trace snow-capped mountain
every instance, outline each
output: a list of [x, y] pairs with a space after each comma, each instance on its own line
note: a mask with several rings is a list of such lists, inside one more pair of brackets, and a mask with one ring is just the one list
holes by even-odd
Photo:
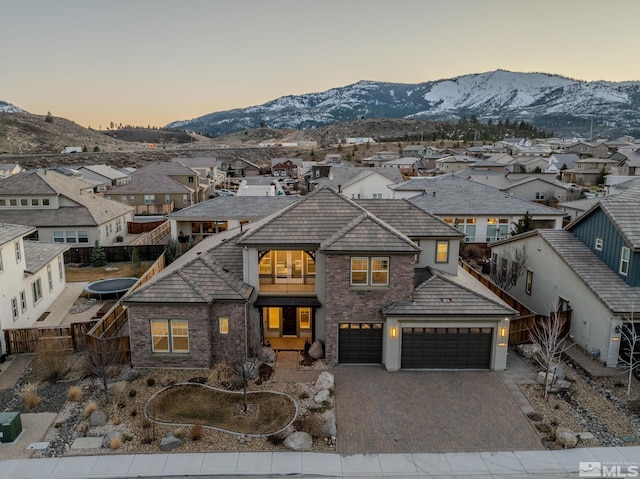
[[0, 113], [27, 113], [27, 112], [15, 106], [10, 103], [4, 101], [0, 101]]
[[498, 70], [492, 72], [465, 75], [453, 78], [417, 84], [405, 84], [364, 81], [323, 92], [294, 96], [285, 96], [258, 106], [213, 113], [194, 119], [174, 122], [166, 126], [173, 129], [195, 131], [210, 135], [218, 135], [259, 127], [305, 129], [364, 118], [401, 118], [450, 121], [474, 115], [481, 120], [498, 119], [524, 120], [548, 131], [572, 133], [588, 131], [593, 119], [594, 131], [615, 128], [629, 132], [640, 131], [640, 82], [585, 82], [556, 75], [540, 73], [521, 73]]

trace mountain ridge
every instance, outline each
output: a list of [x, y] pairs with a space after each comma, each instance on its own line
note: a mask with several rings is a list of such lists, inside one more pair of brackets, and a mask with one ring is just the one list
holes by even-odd
[[576, 80], [565, 76], [540, 72], [521, 73], [498, 69], [490, 72], [468, 74], [451, 78], [414, 84], [361, 80], [352, 84], [319, 92], [297, 95], [287, 95], [259, 105], [211, 113], [193, 119], [171, 122], [166, 128], [197, 132], [211, 136], [215, 136], [263, 126], [281, 129], [311, 129], [321, 126], [366, 118], [398, 118], [443, 121], [455, 121], [472, 115], [484, 121], [508, 118], [527, 121], [539, 128], [564, 134], [588, 134], [593, 119], [596, 134], [599, 130], [617, 130], [631, 133], [640, 132], [640, 81], [613, 82], [604, 80], [594, 81]]

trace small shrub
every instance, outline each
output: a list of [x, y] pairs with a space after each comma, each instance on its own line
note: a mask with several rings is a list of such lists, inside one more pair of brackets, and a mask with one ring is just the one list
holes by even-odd
[[63, 421], [57, 420], [56, 422], [55, 420], [54, 427], [57, 429], [61, 428], [63, 424]]
[[196, 441], [200, 440], [202, 438], [203, 432], [204, 430], [202, 422], [198, 422], [191, 426], [189, 433], [191, 440]]
[[133, 410], [132, 412], [131, 410], [130, 416], [132, 417], [136, 417], [138, 413], [136, 412], [138, 411]]
[[109, 446], [111, 450], [116, 450], [121, 448], [123, 443], [123, 442], [122, 438], [116, 436], [111, 438], [110, 444]]
[[31, 410], [35, 408], [42, 402], [42, 398], [38, 394], [38, 385], [35, 383], [28, 383], [21, 389], [21, 394], [24, 400], [26, 406]]
[[90, 402], [84, 407], [83, 414], [84, 417], [87, 418], [95, 411], [98, 410], [98, 406], [96, 402]]
[[130, 398], [134, 398], [136, 396], [137, 392], [135, 389], [133, 389], [129, 391], [129, 396]]
[[174, 430], [173, 431], [174, 436], [179, 437], [177, 438], [183, 439], [187, 436], [186, 435], [187, 432], [185, 427], [179, 427]]
[[129, 442], [131, 442], [133, 439], [133, 437], [127, 434], [123, 434], [123, 435], [122, 439], [124, 443]]
[[70, 386], [67, 392], [67, 399], [74, 402], [79, 402], [83, 399], [84, 395], [84, 393], [81, 387], [77, 386]]
[[208, 379], [209, 383], [216, 383], [225, 381], [233, 377], [235, 374], [232, 367], [225, 363], [217, 363], [211, 370]]
[[310, 396], [309, 392], [307, 390], [303, 390], [299, 392], [298, 397], [301, 399], [308, 399]]
[[551, 426], [545, 423], [536, 423], [535, 426], [540, 432], [547, 434], [551, 432], [552, 432], [552, 430]]
[[147, 379], [146, 383], [148, 387], [153, 387], [155, 384], [155, 379], [153, 378], [147, 378]]
[[323, 432], [324, 420], [320, 414], [313, 414], [313, 413], [301, 418], [300, 422], [294, 426], [296, 429], [309, 434], [314, 438], [318, 438], [323, 437], [324, 433]]
[[167, 374], [160, 379], [160, 383], [165, 387], [171, 386], [175, 384], [176, 384], [177, 380], [173, 375]]
[[118, 407], [117, 404], [114, 404], [111, 417], [111, 420], [114, 425], [119, 425], [121, 422], [120, 412]]
[[268, 381], [271, 377], [273, 373], [273, 368], [267, 364], [263, 363], [259, 366], [259, 376], [260, 380], [264, 381]]
[[527, 415], [529, 419], [535, 422], [538, 422], [543, 420], [543, 416], [540, 413], [536, 412], [529, 412]]
[[38, 371], [41, 375], [42, 379], [54, 382], [64, 376], [70, 368], [74, 357], [70, 351], [60, 348], [60, 345], [51, 340], [41, 340], [37, 342], [36, 351], [36, 361], [38, 365]]

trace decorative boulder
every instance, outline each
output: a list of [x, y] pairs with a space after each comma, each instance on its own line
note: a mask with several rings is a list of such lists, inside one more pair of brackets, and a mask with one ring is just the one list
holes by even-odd
[[286, 448], [291, 450], [300, 452], [304, 451], [308, 451], [312, 448], [313, 442], [312, 436], [305, 432], [298, 431], [290, 435], [285, 439], [283, 443]]
[[516, 350], [520, 355], [526, 358], [531, 358], [540, 351], [540, 347], [535, 344], [521, 344], [516, 346]]
[[565, 373], [563, 369], [559, 364], [553, 363], [550, 368], [550, 373], [553, 374], [555, 373], [555, 378], [558, 380], [564, 380], [565, 378]]
[[111, 394], [118, 395], [122, 394], [126, 388], [128, 384], [128, 382], [123, 380], [108, 384], [108, 389]]
[[578, 437], [575, 433], [570, 430], [566, 428], [557, 428], [556, 433], [556, 439], [559, 444], [565, 449], [569, 448], [573, 448], [577, 445]]
[[123, 439], [124, 435], [122, 431], [118, 430], [112, 430], [104, 436], [102, 443], [102, 448], [110, 448], [112, 439], [117, 438], [121, 440]]
[[175, 436], [173, 433], [169, 432], [162, 439], [160, 445], [160, 451], [169, 451], [181, 445], [182, 444], [182, 440]]
[[258, 352], [257, 356], [260, 361], [263, 362], [267, 363], [271, 363], [275, 362], [276, 358], [276, 354], [274, 350], [272, 348], [263, 346]]
[[571, 385], [572, 384], [568, 381], [562, 380], [556, 380], [553, 384], [550, 389], [550, 392], [556, 393], [561, 391], [565, 391], [569, 389]]
[[105, 412], [101, 410], [97, 410], [92, 412], [89, 418], [90, 426], [91, 427], [100, 427], [105, 426], [105, 425], [107, 421], [107, 417]]
[[139, 375], [138, 371], [132, 368], [128, 368], [123, 371], [121, 375], [121, 379], [124, 381], [131, 382], [135, 380], [139, 377]]
[[317, 390], [324, 390], [322, 389], [331, 390], [334, 386], [334, 375], [324, 370], [318, 377], [316, 381], [315, 386]]
[[324, 437], [331, 437], [337, 435], [337, 430], [334, 415], [332, 411], [326, 411], [328, 412], [322, 415], [325, 420], [324, 424], [323, 424], [321, 429]]
[[315, 360], [316, 360], [324, 358], [324, 352], [322, 342], [318, 340], [315, 340], [309, 348], [308, 353], [311, 358]]
[[327, 389], [323, 389], [318, 392], [314, 398], [314, 400], [317, 404], [321, 404], [329, 399], [330, 395], [330, 393]]

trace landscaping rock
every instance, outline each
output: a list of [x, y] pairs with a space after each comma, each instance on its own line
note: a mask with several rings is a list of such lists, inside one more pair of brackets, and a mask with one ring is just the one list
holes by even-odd
[[326, 371], [321, 373], [316, 381], [315, 386], [317, 390], [324, 390], [322, 389], [331, 390], [334, 386], [334, 375]]
[[160, 443], [160, 451], [169, 451], [181, 445], [182, 443], [181, 439], [180, 439], [173, 434], [174, 433], [168, 432], [162, 439]]
[[556, 439], [559, 444], [565, 449], [570, 448], [574, 448], [577, 444], [578, 440], [578, 436], [572, 431], [566, 428], [557, 428], [556, 433]]
[[122, 431], [118, 430], [113, 430], [111, 431], [105, 435], [102, 441], [102, 448], [110, 448], [111, 446], [111, 442], [113, 438], [118, 438], [123, 441], [124, 434]]
[[114, 395], [118, 395], [122, 394], [125, 390], [128, 384], [128, 382], [123, 380], [122, 381], [118, 381], [113, 383], [108, 384], [108, 389], [110, 393]]
[[121, 379], [124, 381], [131, 382], [136, 380], [139, 376], [139, 372], [136, 370], [132, 368], [128, 368], [123, 371], [121, 375]]
[[572, 384], [568, 381], [562, 380], [556, 380], [553, 384], [550, 389], [550, 392], [555, 393], [568, 390]]
[[93, 412], [92, 412], [89, 419], [90, 425], [90, 427], [100, 427], [105, 426], [107, 421], [107, 417], [105, 412], [101, 410], [97, 410]]
[[517, 353], [523, 357], [527, 358], [531, 358], [540, 351], [539, 345], [529, 344], [521, 344], [516, 346]]
[[555, 376], [556, 380], [564, 380], [565, 378], [565, 373], [563, 369], [560, 365], [556, 364], [552, 364], [551, 368], [550, 369], [550, 374], [553, 374], [555, 371]]
[[322, 426], [322, 432], [324, 437], [332, 437], [336, 435], [337, 434], [337, 430], [335, 420], [335, 419], [332, 414]]
[[311, 358], [315, 360], [321, 359], [324, 358], [324, 352], [322, 342], [318, 340], [317, 340], [313, 342], [309, 348], [308, 353]]
[[323, 389], [318, 392], [314, 398], [314, 402], [318, 403], [316, 404], [321, 404], [329, 399], [330, 395], [330, 393], [327, 389]]
[[274, 350], [272, 348], [268, 347], [262, 347], [258, 352], [257, 356], [260, 361], [268, 363], [272, 363], [275, 362], [276, 358], [276, 354]]
[[312, 448], [313, 442], [312, 436], [305, 432], [298, 431], [290, 435], [284, 440], [283, 445], [288, 449], [299, 452], [308, 451]]

